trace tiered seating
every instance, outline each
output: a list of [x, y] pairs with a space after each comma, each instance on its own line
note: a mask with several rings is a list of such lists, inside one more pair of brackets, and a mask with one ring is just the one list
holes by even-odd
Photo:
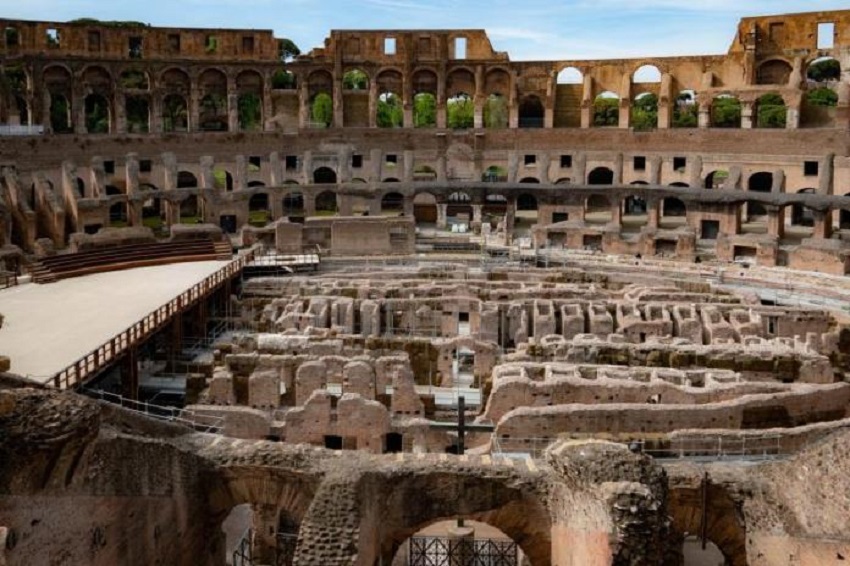
[[45, 283], [67, 278], [103, 272], [120, 270], [138, 267], [197, 261], [226, 260], [232, 257], [231, 246], [226, 242], [215, 242], [209, 239], [198, 239], [189, 241], [149, 243], [118, 246], [49, 257], [43, 259], [31, 266], [32, 280], [37, 283]]

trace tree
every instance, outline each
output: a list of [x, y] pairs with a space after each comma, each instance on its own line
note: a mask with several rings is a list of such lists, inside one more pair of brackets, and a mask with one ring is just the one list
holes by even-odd
[[329, 94], [323, 92], [316, 95], [313, 102], [311, 112], [311, 118], [314, 123], [324, 125], [325, 127], [330, 126], [333, 120], [333, 102]]
[[593, 122], [595, 126], [603, 127], [606, 126], [617, 126], [619, 123], [619, 99], [615, 98], [609, 98], [600, 96], [595, 99], [594, 106], [594, 118]]
[[838, 101], [838, 95], [832, 90], [826, 87], [821, 87], [809, 91], [807, 94], [807, 101], [810, 105], [817, 106], [833, 107], [837, 105]]
[[632, 127], [636, 130], [649, 130], [657, 127], [658, 117], [658, 99], [656, 95], [650, 93], [639, 97], [635, 101], [632, 110]]
[[758, 106], [757, 124], [759, 128], [784, 128], [786, 125], [787, 111], [784, 101], [779, 94], [769, 93], [759, 98], [757, 102]]
[[677, 98], [675, 106], [673, 111], [672, 126], [678, 128], [698, 127], [698, 109], [693, 96], [690, 92], [682, 92]]
[[278, 47], [280, 59], [285, 62], [290, 61], [301, 54], [301, 52], [297, 45], [291, 40], [287, 38], [278, 39]]
[[401, 127], [403, 123], [403, 109], [400, 97], [392, 93], [384, 93], [379, 97], [377, 105], [377, 111], [376, 122], [378, 127], [389, 128]]
[[291, 89], [295, 87], [295, 77], [293, 73], [282, 70], [278, 70], [272, 75], [271, 84], [272, 89]]
[[364, 90], [368, 88], [368, 76], [362, 71], [354, 69], [346, 73], [343, 78], [343, 88], [347, 90]]
[[474, 104], [468, 95], [461, 94], [449, 99], [447, 107], [448, 115], [448, 127], [456, 129], [461, 129], [472, 128], [474, 125]]
[[423, 127], [432, 127], [436, 125], [436, 97], [430, 93], [419, 93], [414, 98], [414, 107], [413, 111], [414, 127], [420, 128]]
[[496, 94], [491, 94], [485, 103], [483, 114], [484, 124], [486, 128], [507, 128], [509, 119], [507, 103], [504, 97]]
[[740, 127], [741, 121], [741, 104], [738, 99], [730, 96], [724, 96], [714, 99], [711, 110], [712, 116], [712, 124], [715, 127], [728, 128], [736, 128]]
[[840, 80], [841, 70], [840, 65], [838, 61], [834, 59], [823, 59], [812, 63], [809, 67], [807, 74], [809, 79], [818, 82], [823, 82], [829, 80]]
[[247, 93], [238, 97], [238, 112], [240, 129], [248, 131], [259, 129], [262, 115], [261, 102], [260, 97], [253, 93]]

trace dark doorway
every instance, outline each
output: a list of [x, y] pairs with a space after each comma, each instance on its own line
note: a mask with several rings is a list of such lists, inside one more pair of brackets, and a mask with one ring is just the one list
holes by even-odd
[[220, 226], [222, 230], [226, 233], [231, 234], [236, 233], [237, 224], [237, 220], [235, 215], [222, 215], [220, 218]]
[[719, 221], [713, 220], [703, 220], [701, 223], [701, 238], [708, 240], [716, 240], [719, 234], [720, 225]]
[[403, 452], [403, 435], [399, 433], [388, 433], [385, 438], [385, 453], [398, 453]]
[[331, 435], [324, 435], [325, 448], [333, 450], [343, 450], [343, 439], [341, 436]]

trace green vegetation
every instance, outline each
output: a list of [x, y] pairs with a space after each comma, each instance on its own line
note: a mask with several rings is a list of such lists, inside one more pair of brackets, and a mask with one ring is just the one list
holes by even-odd
[[79, 18], [74, 20], [70, 20], [68, 23], [72, 24], [87, 25], [92, 25], [116, 28], [141, 28], [150, 27], [150, 24], [136, 21], [103, 21], [93, 18]]
[[690, 128], [698, 126], [698, 107], [691, 92], [683, 92], [677, 98], [676, 104], [673, 111], [672, 124], [673, 128]]
[[413, 115], [414, 127], [420, 128], [425, 127], [434, 127], [436, 124], [436, 97], [430, 93], [419, 93], [414, 98], [414, 104]]
[[149, 130], [149, 115], [150, 117], [149, 104], [147, 98], [140, 96], [128, 96], [126, 99], [126, 110], [127, 128], [130, 133], [147, 133]]
[[343, 78], [343, 88], [347, 90], [364, 90], [368, 88], [368, 77], [364, 72], [355, 69], [346, 73]]
[[216, 189], [223, 190], [232, 190], [232, 184], [230, 187], [227, 178], [228, 174], [226, 170], [221, 168], [214, 168], [213, 173], [214, 185]]
[[98, 95], [90, 95], [85, 100], [85, 117], [86, 129], [88, 133], [109, 133], [110, 120], [108, 104], [102, 96]]
[[254, 210], [249, 212], [249, 218], [248, 223], [253, 226], [258, 227], [264, 227], [269, 223], [270, 219], [270, 212], [267, 210]]
[[291, 89], [295, 87], [295, 77], [293, 73], [282, 70], [278, 70], [273, 75], [271, 79], [271, 85], [272, 89]]
[[403, 126], [403, 106], [400, 97], [392, 93], [385, 93], [380, 96], [377, 103], [377, 111], [376, 122], [378, 127], [385, 128], [394, 128]]
[[278, 52], [279, 56], [282, 61], [289, 61], [300, 55], [301, 52], [297, 45], [291, 40], [287, 38], [278, 40]]
[[787, 111], [784, 101], [780, 95], [771, 93], [759, 98], [757, 104], [758, 111], [757, 124], [759, 128], [784, 128], [786, 125]]
[[599, 96], [594, 102], [594, 113], [593, 124], [598, 127], [613, 126], [618, 126], [619, 122], [619, 98], [610, 98]]
[[259, 96], [253, 93], [248, 93], [239, 96], [238, 101], [238, 117], [240, 130], [247, 131], [255, 131], [261, 129], [262, 123], [262, 102]]
[[824, 59], [810, 64], [807, 73], [808, 78], [817, 82], [822, 82], [830, 80], [840, 80], [841, 70], [840, 65], [838, 61], [834, 59]]
[[163, 106], [163, 128], [165, 132], [186, 131], [188, 122], [186, 104], [184, 99], [177, 95], [169, 95], [164, 99]]
[[493, 94], [489, 96], [485, 103], [483, 110], [483, 120], [485, 128], [504, 128], [508, 127], [509, 117], [507, 103], [505, 97]]
[[330, 126], [333, 121], [333, 102], [331, 96], [328, 94], [323, 92], [316, 95], [313, 101], [311, 109], [311, 120], [317, 125], [322, 125], [326, 127]]
[[807, 101], [810, 105], [817, 106], [832, 107], [837, 106], [838, 100], [838, 95], [832, 89], [825, 87], [820, 87], [809, 91], [807, 94]]
[[634, 130], [643, 131], [656, 129], [658, 120], [658, 99], [656, 95], [649, 93], [637, 98], [634, 102], [631, 114], [631, 125]]
[[448, 121], [448, 127], [455, 129], [465, 129], [474, 127], [474, 104], [470, 97], [466, 95], [459, 95], [449, 99], [447, 107]]
[[713, 127], [728, 128], [739, 128], [741, 124], [741, 104], [738, 99], [730, 96], [722, 96], [714, 99], [711, 110], [712, 120]]
[[147, 75], [140, 70], [132, 69], [122, 73], [119, 81], [122, 88], [127, 89], [147, 90], [149, 88]]
[[66, 98], [60, 95], [51, 97], [50, 117], [51, 127], [54, 133], [69, 133], [73, 131], [72, 124], [70, 120], [70, 115], [68, 102]]

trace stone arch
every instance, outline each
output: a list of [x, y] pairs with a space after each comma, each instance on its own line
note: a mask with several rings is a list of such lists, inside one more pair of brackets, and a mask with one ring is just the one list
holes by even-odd
[[229, 127], [227, 92], [227, 77], [223, 71], [213, 68], [205, 69], [199, 76], [198, 85], [200, 98], [199, 119], [198, 129], [202, 131], [228, 131]]
[[431, 167], [427, 165], [420, 165], [415, 167], [414, 172], [414, 181], [435, 181], [437, 178], [437, 172]]
[[[757, 172], [748, 177], [747, 190], [752, 192], [767, 193], [772, 192], [773, 182], [773, 174], [769, 172]], [[767, 210], [764, 205], [758, 202], [748, 201], [746, 207], [746, 222], [751, 222], [755, 220], [759, 217], [765, 217], [767, 214]]]
[[454, 129], [465, 129], [474, 127], [474, 102], [471, 96], [466, 93], [459, 93], [447, 99], [447, 126]]
[[583, 84], [584, 80], [583, 73], [578, 68], [571, 66], [561, 69], [557, 76], [557, 84], [572, 84], [576, 85]]
[[544, 128], [545, 108], [542, 100], [537, 94], [528, 94], [521, 98], [519, 105], [519, 128]]
[[[376, 525], [379, 540], [380, 554], [386, 564], [390, 564], [399, 547], [411, 536], [430, 525], [439, 522], [459, 518], [485, 523], [498, 529], [518, 544], [533, 566], [551, 564], [551, 518], [545, 506], [536, 496], [519, 488], [509, 486], [503, 480], [475, 475], [462, 475], [446, 472], [441, 474], [431, 474], [388, 484], [392, 488], [383, 498], [386, 502], [385, 509], [393, 510]], [[419, 503], [411, 508], [409, 502], [414, 500]], [[447, 482], [458, 486], [446, 487]], [[456, 497], [458, 493], [465, 494], [460, 498]]]
[[220, 190], [233, 191], [233, 178], [230, 172], [220, 166], [213, 169], [213, 177], [215, 188]]
[[705, 179], [704, 186], [705, 189], [726, 189], [725, 184], [729, 177], [729, 172], [725, 170], [715, 170], [708, 174]]
[[788, 62], [782, 59], [771, 59], [760, 64], [757, 69], [756, 74], [756, 84], [761, 85], [787, 85], [793, 70], [793, 66]]
[[537, 178], [533, 177], [523, 177], [519, 182], [523, 184], [539, 184], [540, 182]]
[[807, 80], [820, 84], [835, 82], [840, 81], [842, 69], [839, 61], [833, 57], [829, 56], [815, 58], [806, 65], [806, 76]]
[[485, 128], [507, 128], [509, 125], [509, 110], [507, 97], [497, 93], [493, 93], [488, 95], [484, 103], [483, 112], [483, 120]]
[[[790, 218], [787, 219], [789, 225], [810, 228], [814, 227], [814, 219], [813, 210], [803, 205], [803, 204], [796, 203], [791, 205], [791, 213]], [[816, 194], [817, 192], [815, 188], [805, 188], [797, 191], [797, 194]]]
[[111, 103], [107, 97], [98, 93], [93, 93], [85, 96], [84, 103], [86, 132], [91, 134], [110, 133], [112, 129], [113, 115]]
[[270, 76], [270, 85], [273, 90], [292, 90], [297, 88], [297, 78], [295, 74], [290, 71], [282, 69], [278, 69]]
[[404, 196], [398, 192], [389, 192], [384, 194], [381, 200], [381, 210], [382, 214], [396, 214], [404, 212]]
[[197, 195], [190, 195], [179, 202], [179, 208], [180, 216], [179, 221], [182, 224], [195, 224], [202, 221], [200, 202]]
[[509, 96], [510, 92], [511, 79], [510, 74], [505, 68], [500, 67], [496, 67], [488, 70], [485, 76], [483, 94], [488, 95], [497, 94], [505, 97]]
[[476, 83], [475, 74], [470, 70], [464, 67], [460, 68], [456, 68], [449, 73], [446, 80], [446, 96], [449, 98], [463, 94], [476, 93]]
[[415, 195], [413, 201], [414, 217], [417, 224], [433, 224], [437, 222], [438, 218], [437, 200], [434, 194], [426, 192], [420, 192]]
[[635, 97], [631, 109], [631, 124], [632, 128], [638, 131], [644, 131], [654, 129], [658, 126], [658, 96], [650, 92], [642, 92]]
[[589, 172], [587, 183], [590, 185], [612, 185], [614, 181], [614, 171], [607, 167], [597, 167]]
[[122, 90], [137, 90], [150, 91], [150, 78], [147, 72], [138, 68], [133, 67], [123, 70], [119, 76], [119, 84]]
[[162, 105], [162, 127], [164, 132], [187, 132], [189, 129], [189, 122], [188, 105], [185, 97], [178, 94], [169, 94], [164, 97]]
[[403, 102], [402, 95], [404, 87], [404, 78], [402, 73], [395, 69], [387, 69], [380, 72], [375, 78], [378, 96], [376, 107], [376, 126], [386, 128], [403, 127]]
[[632, 75], [632, 82], [637, 84], [654, 83], [661, 83], [661, 72], [657, 66], [650, 64], [644, 64], [637, 68]]
[[353, 68], [347, 69], [343, 76], [342, 83], [343, 89], [347, 91], [368, 91], [370, 83], [370, 79], [368, 74], [360, 68]]
[[662, 227], [672, 227], [671, 223], [675, 225], [684, 225], [687, 215], [687, 207], [684, 201], [678, 198], [672, 197], [662, 199], [660, 215], [662, 219], [666, 219], [665, 226]]
[[187, 72], [179, 68], [173, 67], [165, 70], [161, 73], [159, 83], [161, 88], [170, 93], [177, 93], [185, 96], [189, 94], [191, 87], [191, 80]]
[[125, 108], [126, 126], [128, 133], [146, 133], [150, 131], [151, 116], [150, 99], [148, 95], [127, 95], [125, 98]]
[[112, 95], [114, 82], [112, 74], [105, 67], [98, 65], [89, 65], [83, 69], [80, 75], [83, 91], [87, 94], [98, 94], [107, 98]]
[[710, 114], [712, 127], [721, 128], [741, 128], [742, 106], [740, 101], [736, 96], [729, 94], [720, 94], [713, 99]]
[[701, 486], [670, 489], [668, 501], [668, 512], [672, 520], [673, 531], [680, 540], [684, 540], [687, 533], [703, 533], [703, 516], [706, 520], [705, 529], [706, 538], [716, 544], [729, 566], [746, 566], [746, 530], [739, 520], [740, 514], [739, 507], [723, 488], [709, 481], [707, 485], [707, 505], [703, 506], [703, 494]]
[[333, 76], [328, 70], [320, 69], [312, 72], [307, 76], [307, 89], [309, 100], [311, 125], [318, 127], [329, 127], [333, 122], [334, 109], [333, 96]]
[[258, 192], [251, 196], [248, 204], [249, 218], [248, 220], [249, 224], [262, 227], [269, 223], [272, 218], [271, 214], [270, 199], [268, 194], [263, 192]]
[[55, 93], [51, 93], [50, 98], [50, 118], [51, 130], [55, 133], [72, 133], [74, 130], [71, 114], [72, 108], [68, 97], [63, 94]]
[[262, 75], [254, 70], [244, 70], [236, 76], [237, 104], [239, 129], [243, 131], [254, 131], [262, 129], [263, 121], [264, 91], [264, 80]]
[[648, 204], [645, 199], [636, 195], [628, 195], [622, 202], [622, 212], [624, 228], [627, 226], [633, 228], [642, 226], [648, 223]]
[[619, 126], [619, 95], [610, 91], [604, 91], [595, 97], [593, 107], [593, 125], [599, 127], [614, 127]]
[[437, 104], [438, 80], [437, 75], [432, 69], [418, 69], [411, 75], [411, 83], [413, 94], [413, 115], [414, 127], [435, 127], [437, 124]]
[[320, 167], [313, 171], [313, 184], [337, 184], [337, 176], [336, 172], [332, 169], [328, 167]]
[[336, 193], [332, 191], [324, 191], [315, 196], [315, 210], [317, 215], [322, 216], [332, 216], [338, 214], [338, 202]]
[[177, 178], [177, 188], [198, 188], [198, 180], [196, 176], [192, 173], [187, 171], [179, 171]]
[[507, 168], [495, 165], [490, 165], [482, 174], [482, 181], [487, 182], [507, 182], [508, 176]]

